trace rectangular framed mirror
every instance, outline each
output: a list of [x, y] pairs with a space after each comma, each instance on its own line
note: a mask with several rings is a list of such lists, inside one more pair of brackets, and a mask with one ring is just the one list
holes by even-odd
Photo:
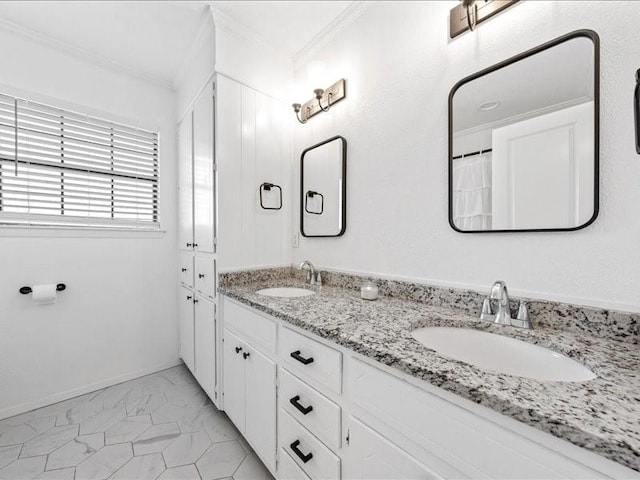
[[598, 213], [599, 179], [599, 36], [591, 30], [579, 30], [553, 40], [463, 79], [454, 86], [449, 97], [449, 223], [455, 231], [466, 233], [504, 232], [569, 231], [581, 229], [594, 222]]
[[335, 136], [306, 149], [301, 153], [301, 171], [300, 224], [301, 234], [305, 237], [335, 237], [343, 235], [346, 229], [346, 174], [347, 142], [342, 136]]

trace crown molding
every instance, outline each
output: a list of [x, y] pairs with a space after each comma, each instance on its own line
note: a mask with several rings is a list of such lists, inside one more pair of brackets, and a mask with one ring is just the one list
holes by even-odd
[[333, 20], [301, 49], [293, 56], [294, 67], [307, 62], [320, 50], [325, 46], [342, 31], [355, 21], [358, 18], [375, 2], [370, 0], [364, 1], [354, 1]]
[[0, 18], [0, 29], [18, 36], [25, 39], [57, 50], [81, 60], [87, 63], [114, 71], [118, 73], [124, 74], [169, 90], [174, 90], [174, 84], [170, 81], [158, 76], [130, 66], [83, 48], [27, 28], [4, 19]]
[[286, 54], [275, 45], [268, 40], [256, 34], [251, 30], [222, 12], [213, 2], [208, 2], [216, 29], [223, 30], [241, 40], [247, 41], [257, 47], [279, 56], [289, 58]]

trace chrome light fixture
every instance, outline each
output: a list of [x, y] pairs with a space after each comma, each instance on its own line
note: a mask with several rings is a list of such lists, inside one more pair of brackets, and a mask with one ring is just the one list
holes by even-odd
[[449, 30], [451, 39], [467, 31], [474, 31], [480, 23], [487, 20], [507, 8], [517, 3], [519, 0], [460, 0], [459, 4], [450, 10], [449, 18], [450, 24]]
[[331, 107], [336, 103], [346, 97], [346, 80], [342, 79], [325, 89], [319, 88], [314, 90], [314, 98], [302, 104], [298, 103], [291, 104], [297, 119], [301, 124], [306, 123], [309, 118], [322, 112], [328, 112]]

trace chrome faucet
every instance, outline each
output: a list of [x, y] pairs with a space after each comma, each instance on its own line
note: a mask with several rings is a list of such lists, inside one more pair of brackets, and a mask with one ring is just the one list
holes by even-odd
[[505, 281], [496, 281], [491, 288], [490, 295], [484, 300], [480, 317], [481, 320], [489, 321], [496, 324], [505, 325], [528, 329], [533, 329], [529, 316], [526, 304], [521, 300], [516, 318], [511, 318], [509, 294]]
[[298, 268], [301, 270], [307, 270], [307, 278], [306, 282], [311, 285], [317, 284], [322, 281], [319, 278], [319, 273], [317, 274], [314, 266], [309, 260], [305, 260], [301, 262]]

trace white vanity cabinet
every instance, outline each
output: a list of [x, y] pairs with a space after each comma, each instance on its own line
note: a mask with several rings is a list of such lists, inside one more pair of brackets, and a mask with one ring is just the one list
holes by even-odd
[[[254, 449], [261, 448], [263, 461], [277, 435], [277, 465], [265, 462], [277, 479], [350, 479], [359, 480], [477, 478], [513, 479], [567, 479], [640, 478], [639, 473], [565, 441], [368, 358], [224, 297], [223, 320], [225, 327], [224, 408]], [[244, 351], [263, 365], [248, 374], [250, 363], [241, 359]], [[276, 391], [270, 386], [277, 370], [278, 377], [276, 430]], [[254, 353], [251, 342], [260, 342], [263, 351]], [[255, 425], [262, 429], [257, 435]]]
[[208, 82], [194, 101], [193, 106], [178, 125], [178, 164], [179, 184], [178, 201], [179, 309], [180, 356], [204, 390], [214, 403], [218, 404], [218, 348], [216, 342], [220, 335], [217, 324], [216, 270], [217, 258], [215, 251], [216, 239], [216, 186], [214, 140], [214, 121], [215, 115], [214, 82]]
[[348, 423], [349, 439], [349, 452], [345, 460], [343, 478], [350, 479], [384, 480], [419, 479], [443, 479], [396, 445], [363, 423], [352, 417]]
[[195, 288], [197, 292], [211, 300], [214, 300], [216, 296], [216, 259], [209, 255], [196, 254], [194, 260], [193, 276]]
[[181, 286], [179, 294], [179, 317], [178, 322], [179, 326], [180, 356], [191, 372], [195, 373], [195, 341], [194, 330], [195, 326], [194, 321], [194, 292]]
[[178, 197], [178, 247], [182, 250], [193, 250], [194, 236], [193, 209], [193, 117], [192, 112], [189, 112], [178, 126], [178, 151], [179, 155], [178, 168], [178, 184], [179, 188]]
[[195, 102], [193, 109], [193, 207], [194, 229], [194, 249], [199, 252], [215, 253], [215, 215], [216, 207], [214, 145], [214, 97], [213, 84], [209, 83]]
[[216, 305], [205, 298], [184, 287], [180, 287], [179, 306], [179, 326], [180, 356], [201, 386], [212, 399], [216, 397], [216, 320], [215, 315]]
[[225, 299], [223, 303], [224, 327], [223, 356], [223, 375], [224, 379], [223, 396], [224, 410], [264, 463], [274, 473], [276, 468], [276, 397], [277, 365], [274, 356], [276, 323]]
[[196, 295], [194, 302], [194, 324], [195, 378], [210, 398], [216, 399], [216, 305], [212, 302], [200, 295]]

